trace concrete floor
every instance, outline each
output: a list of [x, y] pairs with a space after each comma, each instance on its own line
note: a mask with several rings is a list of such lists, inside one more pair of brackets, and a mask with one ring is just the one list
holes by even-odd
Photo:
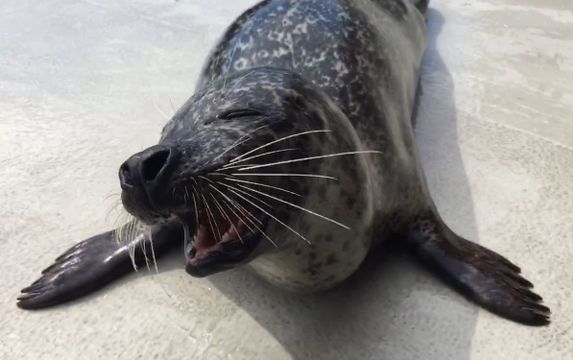
[[423, 75], [424, 92], [417, 129], [419, 144], [432, 192], [445, 219], [458, 233], [505, 254], [520, 265], [553, 310], [553, 323], [547, 328], [528, 328], [496, 317], [467, 302], [406, 258], [398, 256], [367, 266], [353, 283], [319, 296], [292, 296], [270, 287], [243, 270], [224, 273], [203, 281], [186, 276], [177, 257], [161, 264], [159, 275], [141, 272], [78, 302], [40, 312], [23, 312], [14, 305], [20, 288], [29, 284], [60, 253], [75, 242], [114, 226], [116, 218], [105, 214], [118, 202], [117, 167], [128, 155], [156, 142], [163, 123], [190, 94], [206, 52], [229, 23], [254, 0], [107, 1], [3, 0], [0, 5], [0, 253], [0, 359], [456, 359], [573, 359], [573, 190], [573, 121], [573, 4], [567, 0], [433, 1], [429, 19], [430, 43]]

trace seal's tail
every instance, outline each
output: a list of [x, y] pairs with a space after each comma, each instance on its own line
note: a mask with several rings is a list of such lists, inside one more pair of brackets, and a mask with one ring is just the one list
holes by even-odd
[[520, 275], [521, 269], [502, 256], [486, 248], [462, 238], [449, 229], [436, 215], [432, 214], [418, 219], [406, 238], [421, 261], [440, 276], [461, 293], [490, 311], [506, 318], [528, 325], [545, 325], [549, 324], [550, 309], [541, 304], [543, 298], [532, 291], [533, 284]]

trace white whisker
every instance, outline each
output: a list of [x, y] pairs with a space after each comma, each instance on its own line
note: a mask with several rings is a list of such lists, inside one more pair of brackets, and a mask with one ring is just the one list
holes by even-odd
[[[249, 218], [251, 217], [255, 220], [262, 225], [262, 222], [255, 217], [252, 213], [243, 207], [237, 205], [235, 201], [230, 198], [215, 186], [211, 184], [208, 185], [213, 188], [223, 196], [225, 200], [238, 210], [264, 237], [268, 239], [271, 244], [278, 248], [278, 245], [258, 226]], [[241, 218], [226, 202], [226, 204], [229, 209], [237, 218], [240, 221], [250, 230], [248, 231], [254, 232], [254, 230], [247, 224], [243, 218]], [[247, 212], [247, 216], [243, 211]]]
[[149, 260], [147, 256], [146, 243], [145, 239], [142, 239], [140, 246], [140, 247], [142, 251], [146, 266], [148, 271], [152, 270], [150, 269]]
[[311, 131], [307, 131], [290, 135], [284, 137], [270, 142], [260, 146], [245, 153], [231, 160], [230, 163], [234, 163], [248, 155], [255, 152], [259, 150], [280, 142], [290, 139], [306, 135], [318, 133], [328, 133], [332, 131], [330, 130], [313, 130]]
[[244, 167], [239, 169], [238, 171], [245, 171], [254, 169], [267, 167], [285, 164], [301, 162], [322, 159], [337, 157], [352, 155], [369, 154], [383, 154], [379, 151], [355, 151], [353, 152], [346, 152], [331, 154], [316, 156], [287, 160], [265, 164], [261, 164]]
[[107, 200], [111, 198], [112, 197], [116, 197], [120, 198], [121, 196], [121, 194], [119, 193], [110, 193], [109, 195], [104, 198], [104, 200]]
[[164, 120], [169, 120], [171, 117], [164, 112], [157, 104], [158, 103], [153, 102], [154, 107], [160, 115], [161, 115], [166, 119]]
[[[260, 207], [251, 201], [244, 197], [239, 193], [232, 189], [228, 189], [230, 191], [240, 198], [247, 202], [276, 221], [280, 224], [282, 225], [309, 244], [311, 244], [312, 243], [308, 240], [306, 238], [291, 227], [277, 218]], [[227, 185], [223, 183], [217, 182], [220, 184], [227, 187]]]
[[[213, 236], [216, 240], [216, 236], [218, 233], [219, 237], [219, 243], [222, 239], [221, 234], [216, 220], [210, 208], [206, 199], [202, 193], [201, 196], [207, 210], [208, 219], [211, 226], [211, 229], [213, 233]], [[215, 233], [215, 228], [217, 233], [216, 235]], [[211, 218], [212, 220], [214, 222], [211, 222]]]
[[154, 268], [156, 273], [159, 273], [157, 261], [154, 248], [152, 230], [151, 232], [151, 228], [149, 228], [148, 236], [151, 248], [152, 259], [154, 264]]
[[253, 185], [267, 188], [272, 189], [294, 195], [298, 197], [302, 197], [303, 196], [299, 194], [279, 187], [274, 186], [256, 182], [238, 179], [236, 179], [232, 177], [226, 177], [227, 180], [240, 183]]
[[228, 152], [238, 146], [247, 141], [251, 139], [251, 135], [260, 130], [264, 128], [268, 127], [268, 125], [263, 125], [246, 134], [240, 138], [231, 145], [225, 150], [217, 156], [205, 164], [206, 165], [211, 163], [219, 159]]
[[233, 223], [230, 218], [224, 210], [218, 201], [215, 197], [210, 191], [209, 194], [214, 201], [222, 216], [228, 221], [232, 228], [239, 238], [242, 244], [243, 242], [243, 241], [238, 230]]
[[192, 188], [194, 195], [193, 195], [195, 207], [196, 218], [197, 222], [197, 227], [199, 224], [199, 208], [198, 210], [200, 198], [198, 190], [197, 191], [198, 184], [194, 177], [192, 179], [193, 183]]
[[114, 235], [115, 240], [117, 244], [121, 247], [126, 247], [134, 270], [135, 271], [139, 270], [135, 261], [135, 253], [137, 241], [137, 235], [136, 237], [137, 230], [137, 226], [141, 224], [134, 218], [128, 214], [125, 214], [125, 223], [121, 225], [115, 230]]
[[[256, 193], [275, 200], [308, 213], [323, 219], [334, 224], [339, 226], [347, 230], [351, 228], [339, 222], [310, 210], [292, 203], [271, 195], [265, 193], [248, 187], [243, 185], [237, 185], [240, 187]], [[226, 186], [230, 186], [225, 184], [224, 184]]]
[[112, 212], [116, 212], [118, 209], [122, 204], [121, 200], [119, 200], [114, 204], [112, 204], [112, 205], [107, 212], [105, 217], [104, 218], [107, 223], [109, 220], [109, 216]]
[[[291, 151], [298, 150], [294, 148], [289, 148], [287, 149], [283, 149], [271, 151], [260, 154], [242, 159], [234, 162], [234, 164], [236, 164], [251, 160], [265, 156], [271, 155], [273, 154]], [[240, 167], [242, 166], [240, 165], [226, 164], [222, 169], [226, 169]]]
[[[245, 221], [245, 219], [249, 221], [253, 226], [257, 227], [253, 220], [253, 219], [262, 225], [262, 222], [256, 218], [253, 214], [239, 204], [237, 202], [230, 198], [212, 185], [208, 186], [212, 187], [224, 196], [225, 203], [227, 206], [233, 213], [237, 218], [239, 220], [252, 232], [254, 231]], [[231, 207], [230, 209], [229, 203], [236, 209], [240, 212], [244, 219], [239, 216]], [[249, 214], [245, 213], [248, 212]]]
[[[218, 191], [222, 196], [229, 198], [215, 186], [218, 185], [210, 179], [206, 177], [201, 177], [205, 180], [211, 184], [208, 184], [208, 185]], [[253, 216], [254, 219], [262, 225], [262, 222], [257, 219], [257, 218]], [[236, 208], [242, 213], [242, 214], [246, 216], [241, 210], [240, 208]], [[249, 211], [247, 210], [245, 209], [245, 211]], [[240, 207], [240, 205], [238, 206]], [[250, 212], [249, 213], [250, 215]]]
[[[226, 187], [231, 188], [242, 193], [243, 194], [259, 202], [272, 209], [274, 207], [265, 201], [254, 195], [242, 190], [230, 185], [226, 184], [225, 185]], [[225, 183], [217, 182], [220, 184], [224, 184]]]
[[184, 206], [186, 209], [188, 206], [188, 199], [189, 201], [191, 197], [190, 197], [188, 192], [185, 186], [183, 186], [183, 190]]
[[323, 175], [317, 174], [311, 174], [289, 173], [233, 173], [229, 175], [236, 176], [241, 176], [272, 177], [298, 177], [313, 178], [333, 180], [337, 181], [338, 179], [334, 177], [330, 176]]
[[[195, 212], [197, 222], [195, 223], [198, 224], [199, 224], [199, 217], [197, 203], [194, 192], [192, 195]], [[185, 191], [187, 194], [189, 196], [187, 192], [187, 188], [185, 186]]]

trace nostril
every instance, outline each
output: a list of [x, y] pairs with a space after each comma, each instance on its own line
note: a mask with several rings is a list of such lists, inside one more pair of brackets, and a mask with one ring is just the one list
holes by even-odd
[[120, 173], [120, 181], [122, 185], [128, 186], [132, 187], [134, 184], [132, 174], [130, 168], [127, 163], [125, 163], [121, 165], [119, 173]]
[[156, 179], [158, 175], [161, 171], [166, 165], [168, 161], [170, 153], [170, 150], [166, 149], [163, 149], [152, 154], [143, 161], [141, 173], [144, 181], [152, 181]]

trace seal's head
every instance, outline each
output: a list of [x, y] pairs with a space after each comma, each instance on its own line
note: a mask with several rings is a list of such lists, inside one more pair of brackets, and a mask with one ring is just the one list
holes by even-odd
[[[187, 271], [193, 275], [203, 276], [244, 263], [271, 248], [288, 246], [290, 238], [310, 242], [310, 238], [350, 228], [345, 222], [353, 223], [358, 216], [354, 212], [364, 211], [363, 193], [355, 182], [356, 177], [365, 176], [361, 158], [349, 156], [359, 149], [358, 140], [347, 118], [328, 97], [295, 74], [280, 70], [259, 67], [210, 84], [191, 98], [174, 116], [164, 129], [159, 144], [129, 158], [120, 168], [123, 206], [141, 221], [151, 224], [179, 220], [186, 229]], [[336, 197], [338, 206], [324, 207], [332, 197]], [[319, 226], [310, 223], [309, 217], [323, 223]]]

